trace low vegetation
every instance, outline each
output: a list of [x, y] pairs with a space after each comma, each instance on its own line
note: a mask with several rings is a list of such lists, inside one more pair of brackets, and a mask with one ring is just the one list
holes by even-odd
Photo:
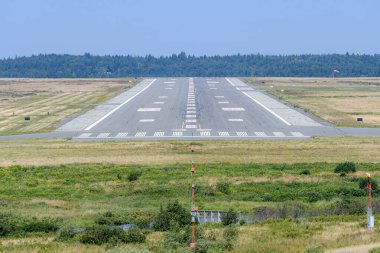
[[[0, 168], [0, 190], [1, 250], [9, 252], [24, 252], [41, 247], [41, 243], [32, 238], [43, 238], [46, 252], [68, 251], [83, 252], [104, 252], [106, 248], [114, 251], [143, 250], [153, 252], [188, 252], [190, 230], [190, 189], [193, 179], [197, 182], [196, 202], [200, 209], [226, 210], [221, 223], [197, 225], [199, 252], [219, 252], [228, 250], [234, 252], [313, 252], [317, 249], [326, 249], [380, 240], [378, 231], [368, 232], [365, 227], [365, 210], [366, 202], [365, 173], [370, 172], [373, 177], [374, 214], [380, 213], [379, 191], [376, 180], [379, 176], [380, 163], [355, 163], [356, 172], [352, 172], [343, 178], [335, 172], [337, 163], [271, 164], [196, 163], [197, 170], [194, 179], [189, 178], [189, 164], [163, 165], [71, 165], [49, 166], [13, 166]], [[134, 223], [133, 229], [123, 230], [116, 226]], [[128, 181], [128, 176], [136, 172], [140, 175], [137, 180]], [[21, 235], [26, 240], [15, 243], [9, 243]], [[359, 230], [362, 236], [355, 236]], [[306, 169], [311, 173], [303, 173]]]
[[[37, 79], [0, 79], [0, 135], [18, 134], [51, 131], [55, 129], [61, 121], [84, 112], [102, 103], [111, 98], [124, 89], [130, 87], [135, 81], [135, 79]], [[29, 116], [30, 120], [24, 118]]]
[[[245, 80], [253, 85], [258, 89], [263, 90], [288, 102], [299, 108], [316, 115], [327, 121], [340, 126], [367, 127], [380, 127], [380, 108], [378, 105], [380, 94], [380, 78], [338, 78], [334, 79], [318, 78], [246, 78]], [[357, 121], [357, 118], [363, 118], [363, 121]]]

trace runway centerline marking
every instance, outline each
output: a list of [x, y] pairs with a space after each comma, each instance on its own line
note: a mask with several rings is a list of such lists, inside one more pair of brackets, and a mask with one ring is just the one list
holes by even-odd
[[109, 112], [105, 115], [89, 126], [85, 129], [87, 131], [91, 129], [98, 124], [115, 112], [130, 101], [134, 98], [140, 94], [152, 85], [157, 79], [153, 79], [148, 85], [134, 95], [132, 97], [125, 101], [121, 104]]
[[227, 101], [219, 101], [218, 104], [229, 104], [229, 102]]
[[154, 104], [164, 104], [166, 102], [160, 102], [162, 101], [158, 102], [154, 102]]
[[215, 96], [215, 98], [224, 98], [224, 96], [218, 95], [219, 96]]
[[157, 98], [161, 99], [165, 99], [169, 97], [167, 96], [160, 96]]

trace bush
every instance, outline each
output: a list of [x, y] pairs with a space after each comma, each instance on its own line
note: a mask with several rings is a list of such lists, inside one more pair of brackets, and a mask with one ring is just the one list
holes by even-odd
[[153, 226], [155, 230], [160, 231], [168, 231], [174, 226], [178, 224], [179, 226], [183, 227], [190, 224], [191, 220], [191, 216], [190, 212], [179, 204], [178, 200], [175, 201], [171, 203], [169, 203], [165, 209], [161, 207], [160, 213], [159, 213], [157, 218]]
[[141, 178], [142, 172], [143, 171], [134, 171], [130, 173], [127, 178], [129, 182], [135, 181], [139, 179], [140, 176]]
[[228, 227], [228, 228], [224, 230], [223, 235], [223, 239], [224, 237], [225, 242], [223, 246], [224, 249], [227, 250], [232, 250], [234, 245], [234, 243], [238, 237], [239, 233], [237, 229], [234, 227]]
[[304, 170], [302, 170], [300, 174], [303, 175], [310, 175], [311, 174], [310, 170], [306, 169]]
[[[366, 190], [367, 190], [367, 180], [368, 182], [367, 178], [359, 178], [359, 189]], [[377, 191], [378, 189], [378, 182], [373, 178], [371, 178], [372, 189], [373, 191]]]
[[238, 218], [239, 214], [234, 209], [230, 209], [226, 212], [221, 214], [223, 215], [221, 216], [222, 222], [222, 223], [224, 226], [233, 225], [231, 224], [236, 224], [238, 222]]
[[322, 197], [320, 193], [316, 192], [311, 192], [307, 195], [309, 195], [308, 197], [308, 201], [311, 202], [316, 202], [322, 199]]
[[59, 227], [58, 222], [59, 224], [60, 220], [53, 218], [43, 218], [39, 220], [40, 219], [33, 218], [32, 220], [24, 225], [23, 230], [26, 232], [46, 232], [44, 233], [54, 232], [58, 231]]
[[356, 167], [355, 163], [351, 162], [345, 162], [337, 165], [334, 171], [336, 173], [340, 173], [340, 174], [344, 173], [347, 174], [351, 172], [356, 172]]
[[20, 229], [20, 221], [19, 217], [17, 217], [11, 214], [5, 213], [0, 213], [0, 236], [4, 236], [9, 234], [15, 232]]
[[99, 245], [107, 243], [111, 243], [114, 244], [119, 242], [128, 243], [143, 243], [146, 238], [144, 234], [138, 229], [134, 228], [125, 231], [121, 229], [116, 229], [106, 226], [98, 226], [89, 229], [82, 233], [80, 238], [80, 242], [86, 244], [94, 244]]
[[76, 234], [76, 232], [72, 229], [65, 229], [61, 231], [60, 232], [57, 237], [56, 240], [58, 241], [65, 242], [73, 240]]
[[216, 189], [217, 191], [222, 193], [225, 194], [229, 194], [230, 192], [230, 183], [228, 182], [219, 182], [218, 184], [217, 182]]

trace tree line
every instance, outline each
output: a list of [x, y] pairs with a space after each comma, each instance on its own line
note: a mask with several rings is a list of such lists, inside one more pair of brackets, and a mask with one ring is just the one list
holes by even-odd
[[380, 54], [370, 55], [347, 54], [303, 55], [279, 55], [275, 56], [258, 54], [221, 56], [194, 56], [182, 53], [169, 56], [155, 57], [151, 55], [143, 56], [122, 56], [114, 55], [98, 56], [87, 53], [83, 55], [71, 55], [43, 54], [26, 57], [7, 58], [0, 60], [0, 77], [6, 78], [19, 77], [42, 78], [84, 78], [129, 77], [204, 76], [214, 77], [223, 76], [292, 77], [326, 77], [331, 76], [333, 71], [337, 69], [336, 76], [345, 77], [380, 77]]

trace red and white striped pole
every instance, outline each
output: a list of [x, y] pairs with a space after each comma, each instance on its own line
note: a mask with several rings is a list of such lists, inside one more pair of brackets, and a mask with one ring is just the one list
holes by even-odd
[[[195, 217], [196, 219], [198, 209], [196, 205], [195, 204], [195, 196], [196, 184], [193, 183], [192, 185], [191, 194], [192, 201], [191, 206], [191, 212], [192, 216], [191, 218], [192, 232], [191, 239], [190, 248], [192, 248], [196, 247], [196, 243], [195, 239], [196, 235], [195, 222]], [[195, 166], [193, 161], [192, 162], [191, 167], [191, 171], [192, 179], [195, 172]]]

